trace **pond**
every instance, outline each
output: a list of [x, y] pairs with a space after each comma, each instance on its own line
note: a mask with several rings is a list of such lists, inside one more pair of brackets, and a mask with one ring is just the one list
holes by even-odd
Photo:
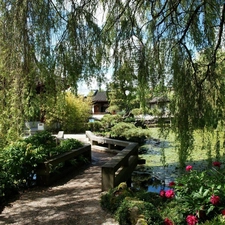
[[166, 190], [164, 191], [171, 189], [169, 186], [164, 183], [164, 181], [158, 179], [151, 174], [143, 173], [136, 171], [135, 170], [132, 176], [132, 180], [131, 187], [136, 190], [143, 190], [149, 192], [158, 193], [162, 190]]
[[[175, 180], [178, 175], [180, 175], [180, 171], [178, 169], [177, 163], [175, 163], [177, 156], [176, 156], [174, 151], [174, 147], [171, 142], [164, 140], [164, 141], [157, 139], [150, 139], [146, 140], [145, 144], [139, 148], [139, 156], [147, 162], [143, 165], [138, 165], [132, 175], [132, 187], [135, 189], [142, 189], [149, 192], [159, 193], [162, 190], [167, 190], [172, 189], [169, 187], [169, 183]], [[163, 165], [162, 160], [162, 151], [168, 156], [170, 157], [170, 161], [175, 159], [170, 165], [166, 164]]]

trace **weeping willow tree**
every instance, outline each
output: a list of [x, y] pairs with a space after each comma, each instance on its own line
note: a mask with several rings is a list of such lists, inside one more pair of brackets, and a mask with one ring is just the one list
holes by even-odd
[[[0, 135], [6, 140], [17, 136], [21, 131], [23, 122], [29, 118], [36, 117], [46, 110], [46, 105], [54, 107], [57, 94], [63, 90], [69, 85], [76, 91], [78, 81], [83, 79], [90, 83], [93, 77], [102, 80], [100, 71], [110, 64], [113, 69], [113, 77], [119, 80], [118, 74], [125, 63], [129, 63], [129, 69], [136, 78], [137, 94], [142, 110], [146, 109], [146, 95], [156, 87], [163, 92], [167, 92], [169, 85], [174, 91], [171, 107], [171, 111], [174, 117], [173, 126], [180, 144], [178, 152], [180, 163], [183, 167], [188, 156], [191, 152], [193, 140], [193, 131], [198, 128], [217, 127], [218, 122], [224, 120], [224, 91], [223, 66], [225, 5], [223, 0], [140, 0], [136, 1], [130, 0], [125, 1], [119, 0], [81, 0], [77, 1], [73, 0], [0, 0], [0, 6], [0, 104], [2, 115], [0, 121]], [[100, 24], [97, 18], [102, 13], [104, 19]]]
[[173, 122], [173, 128], [177, 135], [177, 139], [180, 144], [178, 150], [180, 165], [184, 166], [186, 161], [192, 150], [193, 146], [193, 131], [200, 128], [203, 129], [212, 127], [216, 128], [218, 123], [224, 119], [224, 71], [218, 68], [224, 67], [224, 59], [218, 52], [224, 52], [224, 30], [225, 6], [224, 1], [216, 0], [215, 1], [209, 0], [177, 0], [133, 1], [107, 1], [110, 3], [104, 5], [109, 12], [104, 29], [111, 41], [110, 47], [114, 50], [113, 56], [116, 72], [119, 64], [125, 59], [129, 58], [133, 63], [133, 67], [136, 72], [138, 79], [139, 99], [141, 103], [141, 107], [145, 107], [146, 103], [146, 93], [151, 87], [152, 91], [156, 87], [166, 92], [171, 86], [174, 94], [171, 105], [171, 112], [174, 117]]
[[100, 69], [102, 57], [104, 57], [103, 45], [99, 37], [100, 30], [97, 24], [94, 16], [96, 8], [96, 4], [92, 1], [93, 4], [88, 4], [84, 1], [63, 1], [59, 0], [55, 1], [47, 0], [36, 1], [30, 0], [2, 0], [0, 3], [0, 76], [0, 108], [1, 112], [0, 125], [0, 139], [5, 143], [11, 140], [15, 140], [21, 133], [25, 120], [38, 120], [45, 114], [47, 109], [55, 106], [57, 99], [57, 95], [70, 86], [76, 92], [77, 86], [77, 82], [82, 79], [90, 82], [90, 73], [93, 78]]

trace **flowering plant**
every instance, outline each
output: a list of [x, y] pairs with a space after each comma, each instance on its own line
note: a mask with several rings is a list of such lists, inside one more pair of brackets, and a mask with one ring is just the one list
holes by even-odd
[[192, 215], [188, 215], [186, 219], [187, 224], [190, 225], [194, 225], [198, 223], [198, 220], [196, 216]]
[[213, 194], [210, 199], [210, 202], [214, 205], [218, 205], [220, 201], [220, 197]]
[[160, 194], [161, 197], [167, 197], [165, 198], [170, 199], [174, 197], [175, 196], [174, 191], [175, 190], [170, 189], [165, 191], [163, 190], [161, 190], [159, 194]]
[[189, 166], [186, 166], [186, 171], [190, 172], [193, 168], [191, 165], [187, 165]]
[[194, 225], [198, 223], [198, 222], [202, 222], [212, 218], [217, 214], [223, 215], [225, 207], [225, 187], [224, 183], [225, 179], [224, 175], [214, 168], [210, 170], [200, 171], [193, 170], [193, 166], [189, 166], [187, 170], [187, 166], [185, 170], [190, 172], [186, 173], [177, 179], [175, 183], [183, 185], [174, 185], [174, 191], [176, 195], [176, 199], [179, 204], [183, 205], [181, 212], [183, 215], [187, 215], [186, 219], [187, 225]]
[[165, 218], [164, 223], [164, 225], [173, 225], [173, 223], [169, 218]]
[[214, 161], [216, 162], [213, 162], [213, 166], [220, 168], [222, 163], [218, 161]]

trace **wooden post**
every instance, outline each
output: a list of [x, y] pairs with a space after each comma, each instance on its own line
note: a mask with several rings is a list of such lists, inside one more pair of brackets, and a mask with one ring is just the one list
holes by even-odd
[[106, 191], [112, 188], [114, 188], [115, 184], [115, 173], [113, 168], [109, 167], [104, 167], [103, 165], [102, 170], [102, 191]]

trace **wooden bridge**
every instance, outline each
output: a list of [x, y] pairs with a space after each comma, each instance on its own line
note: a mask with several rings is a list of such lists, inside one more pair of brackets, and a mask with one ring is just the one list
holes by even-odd
[[118, 147], [122, 147], [124, 149], [117, 151], [119, 150], [116, 150], [117, 154], [110, 161], [105, 163], [102, 167], [102, 191], [106, 191], [118, 185], [122, 182], [130, 182], [132, 172], [133, 172], [137, 165], [138, 161], [138, 143], [118, 140], [102, 137], [95, 136], [92, 132], [88, 131], [86, 131], [86, 136], [89, 140], [90, 141], [92, 146], [100, 145], [101, 146], [107, 145], [107, 148], [111, 151], [115, 151], [112, 149], [118, 149]]

